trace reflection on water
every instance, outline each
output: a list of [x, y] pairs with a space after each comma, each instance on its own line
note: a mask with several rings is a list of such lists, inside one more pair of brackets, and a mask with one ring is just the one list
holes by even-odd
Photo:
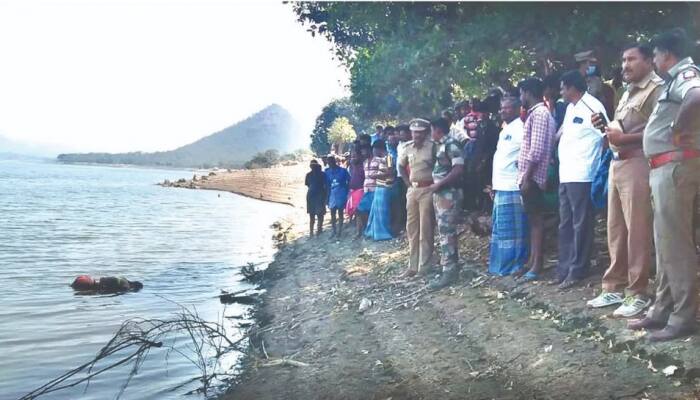
[[[240, 267], [249, 262], [268, 262], [272, 255], [270, 224], [288, 212], [287, 206], [265, 203], [230, 194], [159, 187], [154, 182], [186, 176], [186, 171], [64, 165], [38, 162], [0, 161], [0, 287], [0, 345], [3, 355], [0, 359], [0, 398], [17, 398], [37, 386], [93, 358], [124, 320], [131, 318], [168, 318], [179, 310], [177, 303], [192, 307], [205, 319], [221, 320], [224, 315], [244, 315], [246, 306], [221, 304], [217, 296], [224, 290], [232, 292], [248, 287], [241, 282]], [[197, 382], [189, 382], [198, 370], [186, 360], [154, 350], [123, 395], [124, 399], [176, 398], [197, 387]], [[121, 276], [144, 283], [141, 292], [118, 295], [75, 296], [69, 285], [80, 274], [98, 276]], [[48, 395], [52, 399], [107, 399], [115, 397], [130, 368], [124, 367], [94, 378], [85, 393], [85, 386]]]

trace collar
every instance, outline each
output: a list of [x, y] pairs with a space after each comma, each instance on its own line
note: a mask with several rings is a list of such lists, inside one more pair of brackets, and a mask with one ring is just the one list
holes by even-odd
[[671, 77], [675, 77], [681, 70], [686, 68], [688, 66], [693, 64], [693, 61], [691, 57], [687, 57], [681, 60], [671, 68], [669, 69], [668, 74]]
[[657, 77], [656, 73], [652, 70], [648, 75], [638, 82], [630, 83], [630, 88], [634, 88], [645, 89], [649, 84], [649, 83]]
[[577, 102], [573, 103], [570, 104], [574, 104], [572, 105], [577, 106], [584, 101], [585, 103], [585, 99], [588, 97], [593, 96], [589, 94], [588, 91], [585, 91], [582, 95]]
[[536, 108], [539, 106], [544, 106], [544, 102], [540, 102], [538, 103], [533, 106], [528, 110], [528, 114], [532, 112]]

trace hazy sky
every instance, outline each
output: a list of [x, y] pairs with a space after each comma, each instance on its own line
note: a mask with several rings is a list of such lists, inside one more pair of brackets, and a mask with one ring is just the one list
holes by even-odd
[[290, 6], [275, 2], [250, 1], [156, 0], [0, 1], [0, 135], [29, 142], [58, 144], [63, 150], [88, 151], [168, 150], [227, 127], [274, 102], [288, 109], [309, 128], [324, 104], [346, 93], [347, 74], [331, 56], [330, 44], [320, 38], [314, 38], [296, 21]]

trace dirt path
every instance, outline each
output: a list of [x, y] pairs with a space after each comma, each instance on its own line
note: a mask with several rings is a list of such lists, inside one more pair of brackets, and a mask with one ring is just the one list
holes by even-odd
[[[266, 273], [267, 291], [259, 315], [260, 323], [251, 336], [252, 347], [248, 359], [248, 370], [223, 399], [629, 399], [659, 399], [696, 398], [696, 383], [692, 380], [700, 365], [700, 353], [695, 339], [650, 347], [639, 336], [625, 330], [622, 321], [606, 318], [610, 310], [592, 312], [583, 308], [584, 300], [593, 297], [600, 276], [590, 278], [591, 284], [561, 295], [545, 283], [516, 287], [511, 279], [493, 278], [481, 274], [486, 240], [465, 233], [461, 239], [463, 257], [476, 268], [463, 272], [459, 284], [432, 295], [423, 292], [423, 282], [398, 279], [408, 253], [403, 239], [380, 243], [347, 239], [338, 242], [324, 238], [290, 238]], [[283, 358], [305, 363], [300, 366], [265, 366]], [[660, 371], [670, 365], [677, 366], [676, 377], [667, 377]], [[357, 311], [363, 298], [373, 303], [363, 314]]]

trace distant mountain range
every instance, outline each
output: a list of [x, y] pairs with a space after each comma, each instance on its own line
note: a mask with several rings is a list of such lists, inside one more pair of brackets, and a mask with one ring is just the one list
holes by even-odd
[[205, 168], [216, 167], [233, 168], [240, 167], [258, 153], [272, 148], [282, 153], [289, 152], [300, 147], [302, 137], [298, 123], [287, 110], [276, 104], [272, 104], [244, 120], [192, 143], [170, 151], [148, 153], [142, 152], [118, 153], [89, 153], [59, 154], [58, 161], [69, 163], [96, 163]]
[[14, 159], [37, 158], [53, 158], [61, 151], [56, 151], [55, 146], [40, 144], [29, 143], [0, 136], [0, 159]]

